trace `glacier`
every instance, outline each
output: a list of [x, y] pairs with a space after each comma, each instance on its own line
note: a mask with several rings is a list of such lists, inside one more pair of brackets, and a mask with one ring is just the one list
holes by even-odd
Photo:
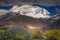
[[25, 5], [19, 6], [16, 5], [11, 8], [13, 9], [10, 9], [10, 12], [15, 12], [21, 14], [19, 15], [23, 15], [35, 18], [49, 18], [50, 17], [49, 13], [50, 14], [46, 9], [36, 6], [29, 5]]

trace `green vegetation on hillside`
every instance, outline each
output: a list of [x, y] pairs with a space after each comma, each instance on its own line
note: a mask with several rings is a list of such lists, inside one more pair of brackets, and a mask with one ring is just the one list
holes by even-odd
[[36, 29], [38, 30], [31, 30], [30, 33], [32, 34], [30, 34], [23, 28], [8, 28], [6, 29], [0, 29], [0, 40], [60, 40], [60, 30], [56, 29], [52, 30], [48, 30], [45, 32], [41, 32], [41, 30]]

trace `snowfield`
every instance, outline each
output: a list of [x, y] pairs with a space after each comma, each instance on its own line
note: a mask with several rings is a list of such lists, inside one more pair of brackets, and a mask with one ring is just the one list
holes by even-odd
[[11, 12], [15, 12], [21, 14], [22, 15], [29, 16], [35, 18], [49, 18], [50, 17], [49, 14], [50, 14], [46, 9], [38, 7], [38, 6], [27, 5], [24, 5], [20, 6], [15, 6], [11, 9], [10, 10]]

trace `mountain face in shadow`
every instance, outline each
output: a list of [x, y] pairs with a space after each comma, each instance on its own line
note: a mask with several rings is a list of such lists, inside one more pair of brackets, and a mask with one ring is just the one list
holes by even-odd
[[50, 29], [59, 29], [60, 31], [60, 14], [56, 14], [56, 15], [52, 17], [49, 19], [51, 23], [49, 26]]
[[43, 22], [45, 21], [42, 19], [36, 19], [28, 16], [20, 15], [19, 13], [15, 13], [9, 12], [11, 13], [8, 13], [0, 17], [0, 25], [5, 25], [7, 27], [20, 27], [29, 28], [31, 25], [31, 27], [35, 27], [39, 29], [40, 29], [47, 25], [47, 22]]
[[40, 18], [38, 19], [27, 16], [21, 15], [19, 13], [15, 13], [9, 12], [10, 13], [6, 13], [5, 15], [0, 16], [0, 28], [3, 24], [5, 27], [19, 27], [27, 29], [25, 30], [32, 29], [38, 29], [42, 31], [50, 30], [55, 29], [60, 29], [60, 24], [59, 26], [60, 22], [60, 18], [59, 20], [60, 16], [59, 14], [48, 19]]

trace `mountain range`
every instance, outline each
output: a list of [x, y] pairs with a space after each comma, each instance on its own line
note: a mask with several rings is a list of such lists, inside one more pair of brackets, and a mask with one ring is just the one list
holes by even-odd
[[[59, 10], [60, 8], [60, 6], [43, 6], [39, 4], [31, 4], [34, 6], [38, 6], [44, 8], [50, 12], [50, 15], [55, 15], [56, 14], [56, 10]], [[14, 6], [0, 6], [0, 9], [9, 10]]]
[[28, 28], [35, 27], [33, 28], [41, 29], [43, 31], [55, 29], [60, 29], [60, 13], [58, 13], [55, 15], [51, 17], [46, 19], [47, 18], [34, 18], [29, 16], [23, 15], [22, 15], [19, 13], [10, 11], [6, 13], [5, 14], [0, 16], [0, 27], [3, 27], [1, 26], [6, 27], [23, 27], [27, 29], [28, 31]]

